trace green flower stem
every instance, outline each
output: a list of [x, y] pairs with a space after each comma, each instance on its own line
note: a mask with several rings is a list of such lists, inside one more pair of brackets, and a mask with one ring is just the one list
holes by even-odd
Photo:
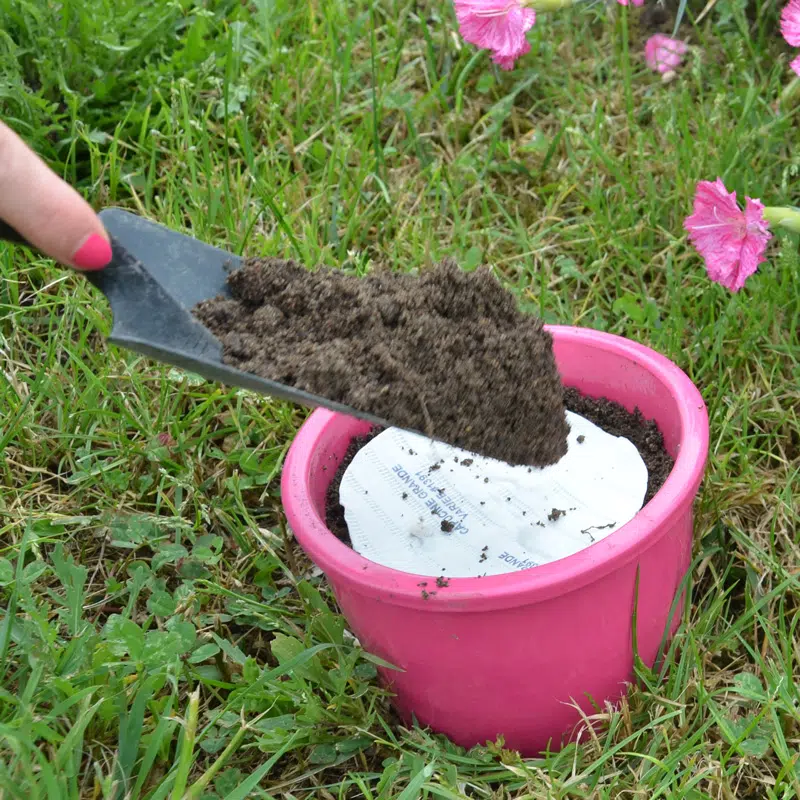
[[538, 12], [544, 13], [558, 11], [576, 4], [579, 0], [522, 0], [522, 5], [533, 9]]
[[779, 226], [796, 233], [800, 233], [800, 210], [790, 207], [765, 207], [763, 211], [764, 218], [769, 222], [770, 226]]

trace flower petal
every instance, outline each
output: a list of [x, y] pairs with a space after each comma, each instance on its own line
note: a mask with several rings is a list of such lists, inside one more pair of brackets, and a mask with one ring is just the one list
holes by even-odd
[[493, 62], [499, 66], [502, 70], [509, 70], [513, 69], [515, 61], [519, 57], [528, 53], [531, 48], [530, 44], [525, 40], [519, 49], [512, 55], [505, 55], [498, 51], [494, 52], [491, 57]]
[[794, 47], [800, 46], [800, 0], [790, 0], [781, 12], [781, 17], [780, 26], [782, 34], [787, 43]]
[[734, 292], [739, 291], [747, 279], [765, 259], [764, 254], [771, 235], [768, 222], [763, 215], [763, 203], [746, 196], [745, 211], [740, 210], [736, 202], [736, 192], [729, 193], [719, 177], [715, 182], [702, 181], [697, 185], [694, 203], [694, 213], [685, 219], [684, 226], [689, 233], [689, 238], [704, 260], [709, 277]]
[[744, 217], [736, 202], [736, 192], [728, 192], [721, 179], [717, 178], [716, 182], [704, 181], [698, 182], [694, 199], [693, 214], [685, 220], [685, 228], [692, 234], [702, 235], [702, 231], [719, 223], [732, 223]]
[[688, 49], [688, 45], [683, 41], [674, 39], [662, 33], [657, 33], [650, 37], [645, 44], [645, 61], [650, 68], [663, 74], [674, 70], [681, 65], [684, 55]]
[[465, 40], [479, 47], [493, 51], [492, 58], [502, 69], [511, 69], [516, 59], [531, 49], [525, 35], [535, 24], [536, 16], [534, 10], [521, 7], [519, 0], [455, 0], [455, 8], [461, 35]]

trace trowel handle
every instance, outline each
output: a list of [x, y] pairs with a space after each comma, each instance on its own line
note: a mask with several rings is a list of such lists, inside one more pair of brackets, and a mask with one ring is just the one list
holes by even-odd
[[0, 240], [15, 244], [20, 244], [32, 247], [17, 231], [1, 219], [0, 220]]

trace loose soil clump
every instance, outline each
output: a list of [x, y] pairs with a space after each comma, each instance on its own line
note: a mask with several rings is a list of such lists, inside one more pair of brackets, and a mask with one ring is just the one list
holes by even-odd
[[193, 313], [222, 341], [224, 363], [247, 372], [304, 390], [464, 449], [514, 464], [544, 466], [555, 463], [565, 454], [568, 428], [564, 413], [563, 389], [554, 359], [551, 339], [540, 320], [519, 310], [513, 296], [505, 290], [485, 266], [468, 274], [448, 259], [416, 276], [384, 270], [360, 278], [328, 267], [311, 272], [295, 262], [275, 259], [251, 259], [228, 277], [231, 298], [220, 297], [198, 304]]
[[[665, 447], [663, 437], [654, 420], [647, 420], [638, 408], [631, 413], [621, 405], [605, 398], [594, 398], [584, 395], [575, 388], [566, 388], [564, 394], [567, 409], [583, 416], [611, 435], [626, 437], [635, 445], [648, 471], [648, 482], [644, 505], [648, 503], [665, 482], [675, 464]], [[352, 545], [343, 508], [339, 499], [339, 490], [344, 474], [358, 451], [384, 430], [377, 426], [365, 435], [353, 439], [340, 463], [326, 494], [326, 525], [337, 537], [347, 544]], [[565, 510], [554, 508], [549, 516], [552, 522], [565, 514]], [[544, 527], [544, 523], [537, 522], [537, 526]]]

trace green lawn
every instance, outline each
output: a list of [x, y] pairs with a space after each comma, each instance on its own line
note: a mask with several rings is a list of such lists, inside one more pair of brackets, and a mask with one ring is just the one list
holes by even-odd
[[532, 52], [507, 74], [458, 39], [450, 3], [419, 0], [152, 0], [0, 0], [0, 113], [97, 206], [117, 204], [236, 252], [292, 257], [361, 273], [382, 262], [410, 271], [452, 254], [467, 268], [490, 262], [527, 308], [555, 321], [613, 331], [650, 344], [676, 361], [702, 389], [711, 417], [710, 461], [698, 504], [691, 600], [664, 673], [644, 673], [619, 713], [607, 709], [605, 730], [545, 759], [527, 761], [497, 745], [466, 752], [430, 732], [400, 727], [376, 681], [374, 664], [346, 637], [328, 587], [287, 534], [278, 497], [281, 462], [305, 412], [284, 403], [212, 385], [104, 345], [111, 314], [82, 278], [22, 251], [0, 247], [0, 795], [4, 798], [369, 798], [788, 798], [800, 795], [800, 607], [800, 531], [795, 491], [800, 485], [800, 262], [796, 237], [776, 235], [760, 272], [735, 296], [711, 282], [681, 229], [698, 179], [715, 179], [772, 205], [798, 204], [797, 111], [791, 97], [778, 102], [791, 74], [777, 26], [778, 4], [767, 0], [718, 2], [697, 28], [688, 23], [706, 4], [690, 2], [684, 27], [693, 49], [677, 79], [666, 84], [644, 67], [641, 12], [591, 5], [541, 19], [531, 34]]

